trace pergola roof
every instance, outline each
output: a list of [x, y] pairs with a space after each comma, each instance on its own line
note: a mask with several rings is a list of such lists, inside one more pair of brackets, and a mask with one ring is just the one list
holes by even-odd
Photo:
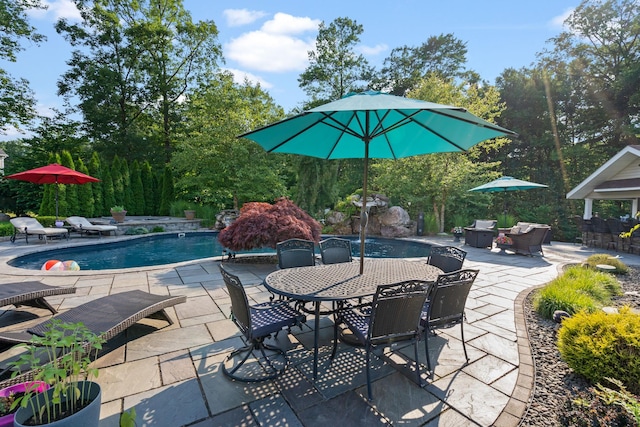
[[566, 199], [605, 199], [620, 200], [640, 198], [640, 145], [631, 145], [626, 147], [615, 155], [588, 177], [566, 195]]

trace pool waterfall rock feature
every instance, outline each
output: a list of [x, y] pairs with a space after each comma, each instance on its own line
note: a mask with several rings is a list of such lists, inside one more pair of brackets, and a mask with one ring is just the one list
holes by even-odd
[[[378, 194], [373, 194], [367, 201], [369, 216], [366, 233], [369, 236], [380, 236], [389, 238], [406, 237], [411, 236], [416, 234], [416, 222], [410, 219], [409, 215], [406, 210], [399, 206], [388, 206], [389, 200], [386, 195]], [[360, 229], [360, 219], [359, 215], [348, 217], [343, 212], [333, 211], [329, 211], [325, 217], [325, 223], [331, 226], [335, 234], [358, 234]], [[352, 203], [357, 207], [361, 206], [361, 201], [355, 198]]]

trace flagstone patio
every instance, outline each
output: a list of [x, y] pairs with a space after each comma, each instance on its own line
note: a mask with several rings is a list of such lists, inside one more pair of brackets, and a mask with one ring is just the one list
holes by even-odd
[[[117, 427], [120, 412], [135, 406], [138, 426], [311, 426], [344, 425], [469, 426], [516, 426], [524, 413], [533, 382], [533, 365], [520, 302], [529, 290], [556, 277], [559, 265], [580, 261], [596, 251], [592, 248], [554, 242], [544, 248], [545, 258], [499, 254], [498, 250], [477, 249], [456, 242], [468, 252], [464, 268], [478, 268], [480, 272], [467, 302], [465, 332], [470, 361], [465, 365], [459, 326], [445, 330], [430, 339], [431, 358], [435, 363], [434, 375], [427, 375], [424, 351], [419, 352], [423, 366], [423, 387], [419, 387], [408, 376], [375, 357], [373, 390], [374, 402], [367, 402], [364, 356], [361, 350], [341, 343], [335, 360], [329, 361], [333, 333], [331, 317], [324, 317], [321, 322], [319, 376], [312, 380], [313, 322], [309, 321], [302, 329], [295, 328], [290, 335], [279, 333], [276, 344], [288, 347], [291, 364], [281, 378], [261, 383], [247, 384], [230, 381], [221, 372], [220, 363], [230, 351], [243, 345], [237, 329], [229, 318], [230, 301], [215, 260], [211, 259], [167, 267], [77, 274], [19, 270], [5, 265], [7, 259], [25, 250], [23, 245], [2, 242], [0, 246], [0, 283], [41, 279], [46, 284], [77, 287], [77, 293], [46, 298], [55, 307], [61, 311], [106, 294], [136, 289], [158, 294], [187, 295], [187, 301], [168, 310], [175, 322], [171, 327], [158, 320], [144, 320], [107, 344], [111, 350], [96, 362], [100, 373], [97, 380], [103, 389], [100, 427]], [[246, 285], [250, 301], [263, 302], [271, 297], [262, 284], [263, 278], [277, 267], [271, 265], [230, 263], [228, 267]], [[21, 327], [40, 321], [50, 314], [45, 310], [21, 308], [19, 313], [9, 310], [0, 319], [4, 325], [21, 320]], [[412, 357], [412, 349], [397, 345], [396, 353], [385, 355], [401, 365], [405, 357]], [[627, 265], [640, 265], [640, 257], [622, 253]], [[453, 244], [452, 239], [425, 238], [435, 244]]]

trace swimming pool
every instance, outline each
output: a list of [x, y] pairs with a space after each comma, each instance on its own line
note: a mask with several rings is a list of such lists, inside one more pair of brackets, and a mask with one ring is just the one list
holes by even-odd
[[[173, 233], [153, 234], [129, 240], [76, 247], [54, 249], [21, 256], [10, 260], [7, 264], [19, 268], [39, 270], [46, 261], [53, 259], [63, 261], [72, 260], [77, 262], [81, 270], [97, 270], [131, 268], [162, 265], [225, 255], [224, 249], [217, 240], [218, 232], [190, 232], [188, 233]], [[372, 237], [365, 240], [365, 256], [377, 258], [401, 258], [424, 257], [429, 255], [431, 245], [420, 242]], [[353, 256], [359, 257], [359, 236], [339, 236], [351, 240]], [[276, 253], [270, 248], [239, 252], [237, 253]]]

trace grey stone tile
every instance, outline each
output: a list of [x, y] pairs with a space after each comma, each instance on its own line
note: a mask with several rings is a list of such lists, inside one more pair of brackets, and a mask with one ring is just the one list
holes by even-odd
[[220, 312], [217, 306], [209, 296], [206, 294], [202, 296], [189, 297], [185, 303], [179, 304], [174, 307], [179, 319], [185, 319], [215, 314]]
[[256, 401], [250, 403], [249, 406], [253, 414], [259, 425], [264, 426], [271, 426], [284, 425], [292, 427], [304, 427], [294, 412], [284, 399], [279, 395], [275, 395]]
[[[419, 426], [436, 417], [447, 408], [446, 404], [401, 374], [396, 372], [372, 383], [373, 407], [377, 410], [395, 425], [410, 426]], [[366, 387], [361, 387], [357, 391], [363, 398], [367, 399], [367, 392]]]
[[511, 395], [515, 387], [518, 376], [518, 371], [517, 369], [510, 372], [503, 377], [497, 380], [491, 384], [491, 386], [502, 392], [507, 395]]
[[258, 427], [258, 425], [255, 421], [252, 413], [247, 404], [239, 407], [192, 425], [191, 427], [219, 427], [223, 426], [246, 427]]
[[127, 355], [127, 361], [132, 361], [175, 351], [203, 345], [210, 343], [212, 339], [205, 325], [196, 325], [191, 327], [158, 331], [140, 338], [128, 344]]
[[466, 417], [473, 420], [479, 424], [485, 426], [490, 426], [497, 418], [508, 401], [509, 397], [463, 372], [457, 372], [434, 382], [426, 387], [427, 391], [431, 392], [439, 398], [445, 400], [446, 403]]
[[325, 403], [317, 405], [301, 411], [298, 415], [303, 424], [307, 427], [348, 426], [379, 426], [390, 425], [387, 420], [364, 401], [357, 393], [351, 391], [332, 399]]
[[160, 368], [163, 385], [167, 385], [196, 377], [195, 369], [192, 361], [189, 352], [185, 350], [181, 350], [176, 352], [164, 354], [159, 356]]
[[462, 371], [487, 384], [489, 384], [502, 377], [509, 372], [516, 370], [516, 366], [506, 362], [491, 355], [487, 355], [479, 359], [462, 368]]
[[516, 342], [503, 338], [494, 334], [487, 334], [467, 342], [467, 344], [475, 347], [499, 358], [515, 365], [519, 364], [519, 356]]
[[[156, 358], [144, 359], [100, 369], [97, 381], [102, 386], [102, 401], [105, 402], [143, 392], [147, 390], [156, 388], [161, 386], [160, 369]], [[133, 382], [132, 378], [137, 378]]]
[[197, 380], [189, 380], [167, 386], [157, 388], [125, 398], [124, 403], [125, 409], [135, 406], [137, 415], [137, 427], [154, 426], [183, 426], [205, 418], [209, 416], [205, 402]]
[[196, 367], [210, 410], [213, 415], [217, 415], [237, 407], [276, 394], [278, 391], [272, 380], [258, 383], [243, 383], [229, 380], [223, 373], [220, 367], [220, 363], [224, 360], [227, 354], [218, 354], [199, 360]]

